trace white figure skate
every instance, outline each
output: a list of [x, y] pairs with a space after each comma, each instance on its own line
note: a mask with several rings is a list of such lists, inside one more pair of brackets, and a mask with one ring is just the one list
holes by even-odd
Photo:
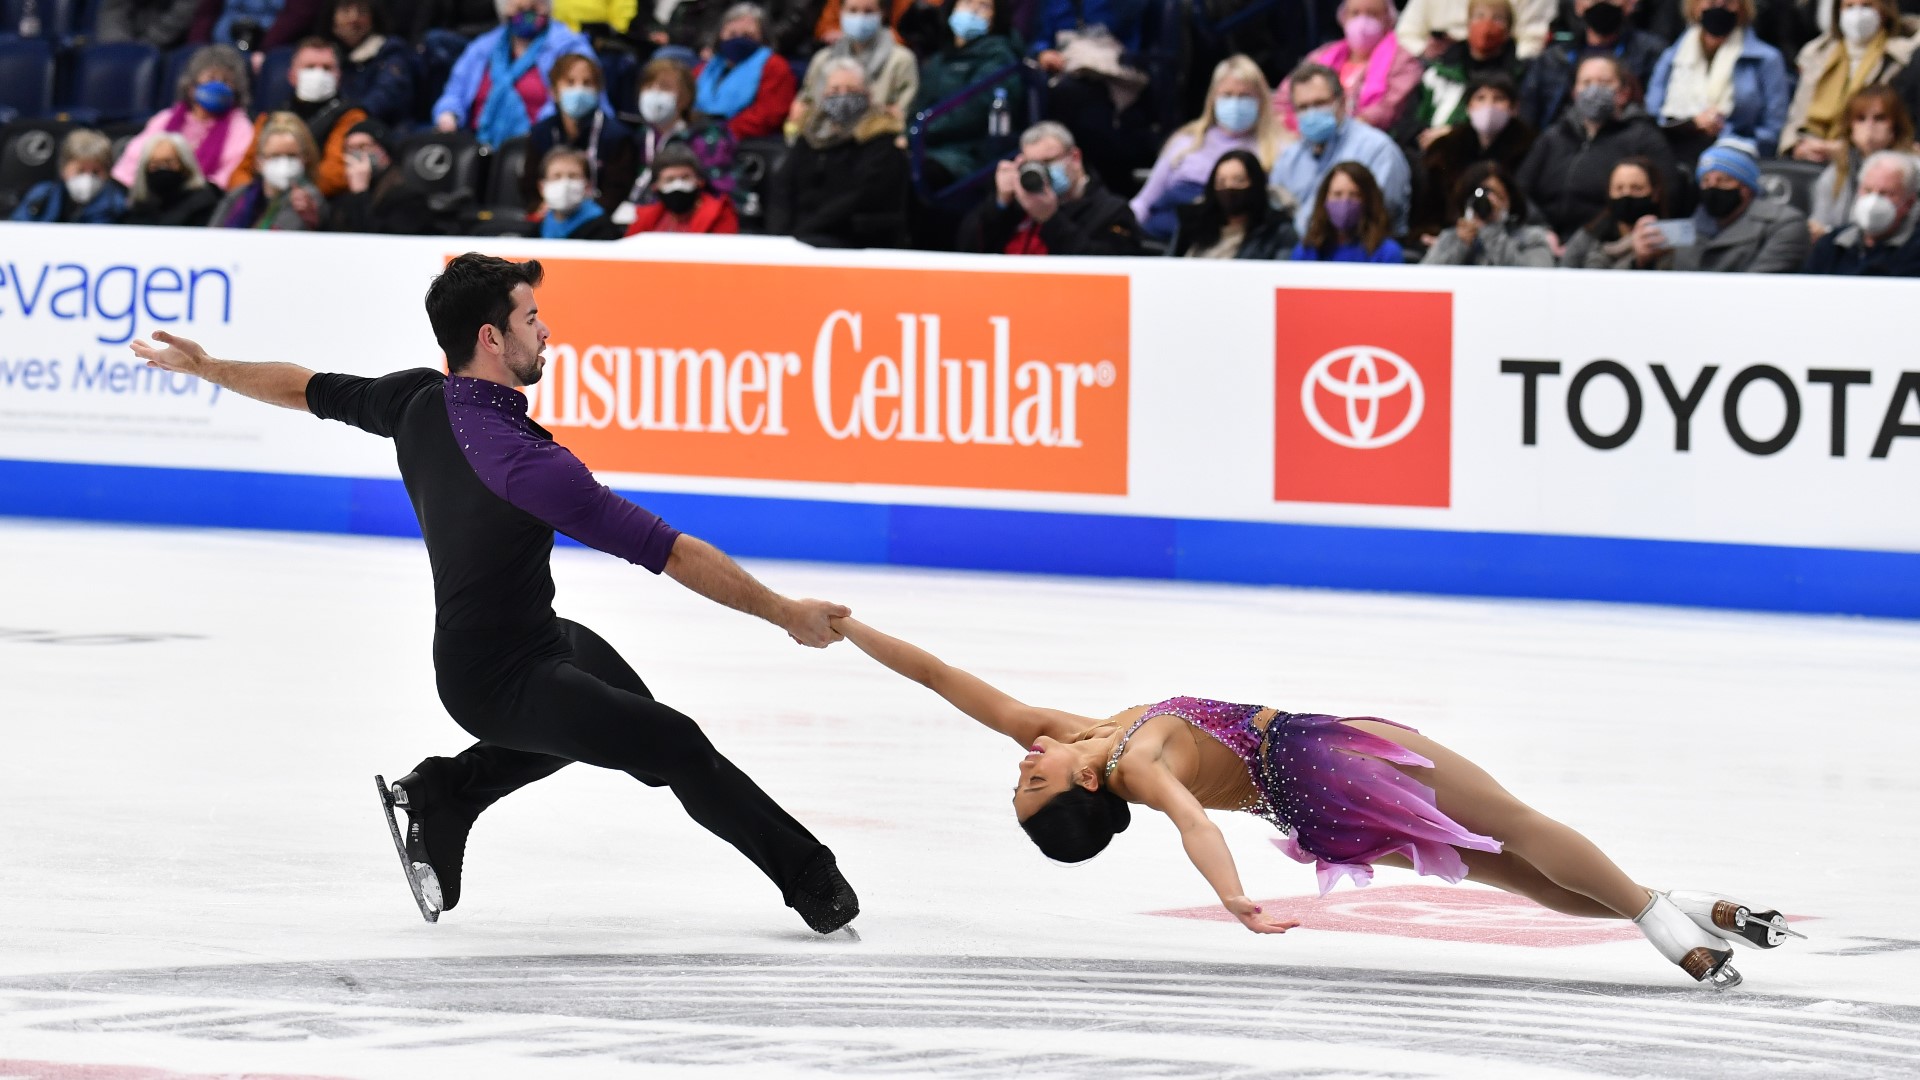
[[1663, 894], [1651, 895], [1646, 907], [1633, 921], [1663, 955], [1697, 981], [1722, 990], [1738, 985], [1743, 979], [1730, 964], [1734, 951], [1717, 936], [1699, 927], [1677, 906]]

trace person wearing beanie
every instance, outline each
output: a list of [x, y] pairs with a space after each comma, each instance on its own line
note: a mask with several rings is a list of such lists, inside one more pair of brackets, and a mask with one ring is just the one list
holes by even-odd
[[402, 170], [394, 167], [395, 142], [387, 125], [378, 119], [364, 119], [349, 129], [343, 143], [346, 190], [330, 203], [328, 231], [397, 234], [422, 234], [435, 231], [435, 219], [424, 194], [406, 183]]
[[1718, 272], [1790, 273], [1799, 271], [1806, 262], [1811, 245], [1806, 216], [1786, 203], [1765, 197], [1757, 156], [1751, 140], [1724, 137], [1702, 153], [1695, 173], [1701, 196], [1693, 219], [1696, 241], [1675, 250], [1674, 269]]
[[668, 144], [654, 158], [649, 191], [650, 200], [636, 207], [633, 220], [626, 229], [626, 236], [657, 232], [682, 233], [737, 234], [740, 230], [738, 216], [729, 196], [712, 190], [705, 168], [692, 150], [684, 145]]

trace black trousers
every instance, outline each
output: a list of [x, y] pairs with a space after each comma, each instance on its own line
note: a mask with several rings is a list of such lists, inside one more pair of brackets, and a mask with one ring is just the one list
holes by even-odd
[[629, 773], [644, 784], [669, 787], [695, 822], [735, 847], [769, 877], [789, 902], [796, 877], [828, 849], [714, 747], [693, 720], [654, 699], [641, 678], [608, 643], [584, 625], [557, 619], [557, 624], [504, 654], [496, 645], [482, 650], [446, 632], [436, 636], [435, 657], [442, 700], [457, 722], [480, 741], [452, 758], [429, 758], [418, 770], [446, 803], [478, 813], [499, 799], [576, 761]]

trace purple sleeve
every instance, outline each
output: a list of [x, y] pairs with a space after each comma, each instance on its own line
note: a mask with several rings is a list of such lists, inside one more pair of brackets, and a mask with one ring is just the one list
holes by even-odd
[[579, 542], [624, 559], [657, 574], [663, 572], [679, 532], [647, 510], [623, 498], [596, 480], [589, 469], [567, 449], [553, 442], [521, 442], [497, 482], [488, 479], [488, 486], [509, 502]]

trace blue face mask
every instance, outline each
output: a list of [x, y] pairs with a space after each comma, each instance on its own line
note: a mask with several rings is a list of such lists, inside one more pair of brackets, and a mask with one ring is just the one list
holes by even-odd
[[881, 22], [878, 12], [872, 13], [858, 14], [842, 13], [840, 20], [840, 27], [844, 36], [854, 42], [865, 43], [871, 41], [880, 30]]
[[1063, 161], [1054, 161], [1047, 166], [1048, 175], [1053, 190], [1057, 197], [1062, 197], [1068, 194], [1072, 186], [1072, 180]]
[[1223, 95], [1217, 98], [1214, 105], [1214, 116], [1219, 126], [1236, 135], [1245, 134], [1253, 129], [1259, 117], [1259, 102], [1252, 97]]
[[233, 88], [223, 81], [211, 81], [197, 84], [193, 92], [193, 101], [207, 112], [217, 115], [223, 115], [233, 108], [236, 98]]
[[968, 10], [956, 9], [950, 15], [948, 22], [951, 30], [957, 39], [963, 42], [969, 42], [987, 34], [990, 28], [989, 20], [975, 12]]
[[749, 37], [739, 36], [720, 41], [715, 48], [716, 55], [728, 65], [735, 65], [744, 61], [760, 49], [760, 43]]
[[508, 29], [512, 35], [522, 40], [530, 40], [537, 37], [547, 29], [549, 17], [532, 11], [521, 11], [508, 20]]
[[599, 101], [598, 91], [588, 87], [566, 87], [559, 92], [558, 106], [564, 114], [576, 120], [580, 120], [590, 116], [597, 110]]
[[1304, 110], [1298, 113], [1297, 120], [1300, 133], [1307, 142], [1317, 145], [1323, 145], [1331, 141], [1337, 132], [1339, 124], [1332, 107], [1323, 106]]

